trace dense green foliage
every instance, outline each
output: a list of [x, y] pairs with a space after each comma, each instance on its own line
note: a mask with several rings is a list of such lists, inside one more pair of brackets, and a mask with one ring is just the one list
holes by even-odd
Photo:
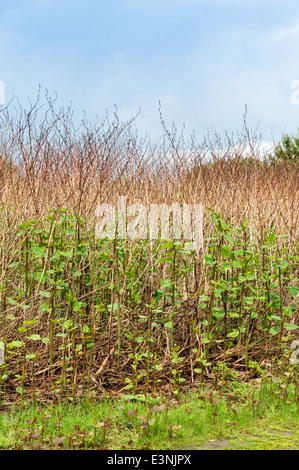
[[299, 164], [299, 136], [293, 136], [288, 134], [284, 134], [280, 142], [276, 146], [272, 155], [270, 155], [270, 161], [276, 163]]
[[[10, 225], [2, 246], [1, 287], [1, 335], [6, 347], [6, 362], [0, 369], [1, 400], [19, 393], [22, 405], [27, 398], [35, 401], [43, 396], [74, 399], [93, 387], [100, 393], [111, 389], [120, 390], [124, 388], [134, 394], [167, 386], [177, 395], [184, 386], [202, 382], [216, 375], [220, 381], [231, 368], [248, 375], [273, 373], [287, 375], [290, 382], [298, 381], [298, 368], [290, 359], [298, 327], [298, 245], [290, 246], [287, 238], [266, 230], [262, 239], [257, 242], [252, 241], [252, 234], [246, 222], [237, 228], [211, 209], [207, 221], [213, 228], [213, 236], [205, 239], [204, 253], [197, 254], [185, 249], [183, 241], [161, 240], [118, 240], [98, 239], [86, 220], [61, 209], [42, 219], [31, 220], [18, 226]], [[2, 207], [3, 222], [9, 216], [9, 209]]]

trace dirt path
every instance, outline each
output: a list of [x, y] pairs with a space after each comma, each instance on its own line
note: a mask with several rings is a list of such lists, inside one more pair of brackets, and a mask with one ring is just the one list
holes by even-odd
[[270, 431], [266, 434], [260, 435], [259, 434], [253, 435], [244, 435], [244, 439], [211, 439], [207, 441], [202, 445], [198, 447], [185, 447], [181, 450], [299, 450], [299, 442], [298, 433], [290, 431], [276, 432]]

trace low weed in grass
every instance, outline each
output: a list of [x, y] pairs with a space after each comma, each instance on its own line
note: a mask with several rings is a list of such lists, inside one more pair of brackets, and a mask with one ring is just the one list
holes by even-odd
[[179, 399], [169, 399], [165, 396], [152, 394], [147, 397], [143, 395], [128, 395], [118, 399], [94, 400], [92, 405], [87, 401], [82, 400], [76, 403], [52, 406], [30, 407], [22, 410], [14, 408], [1, 414], [0, 427], [0, 448], [31, 449], [63, 448], [68, 449], [82, 448], [107, 449], [157, 449], [190, 447], [201, 448], [210, 440], [228, 439], [232, 448], [246, 448], [246, 440], [250, 444], [251, 434], [260, 434], [264, 436], [268, 428], [267, 438], [271, 439], [271, 434], [276, 429], [289, 434], [288, 447], [296, 448], [298, 442], [298, 404], [295, 398], [294, 388], [290, 389], [287, 402], [280, 395], [280, 388], [269, 381], [263, 384], [261, 393], [260, 385], [248, 387], [246, 383], [235, 383], [234, 389], [227, 391], [218, 391], [207, 388], [202, 390], [200, 394], [196, 392], [181, 394]]

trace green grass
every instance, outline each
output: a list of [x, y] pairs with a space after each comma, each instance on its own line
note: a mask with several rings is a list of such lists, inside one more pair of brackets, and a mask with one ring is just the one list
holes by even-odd
[[151, 396], [137, 395], [134, 400], [131, 396], [98, 400], [92, 396], [77, 403], [69, 403], [37, 407], [29, 406], [21, 410], [14, 406], [0, 414], [0, 449], [7, 449], [75, 449], [79, 448], [116, 450], [123, 449], [262, 449], [299, 449], [299, 426], [298, 399], [290, 389], [287, 397], [283, 397], [277, 386], [264, 385], [261, 394], [259, 389], [247, 384], [238, 383], [233, 390], [227, 393], [205, 388], [200, 392], [182, 394], [178, 400], [152, 394]]

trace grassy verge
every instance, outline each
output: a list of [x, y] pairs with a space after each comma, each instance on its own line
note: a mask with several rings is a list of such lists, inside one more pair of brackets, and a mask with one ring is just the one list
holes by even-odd
[[287, 397], [282, 397], [278, 387], [265, 385], [261, 391], [250, 384], [238, 384], [232, 393], [220, 393], [207, 388], [195, 393], [186, 393], [178, 399], [154, 395], [123, 396], [119, 398], [96, 400], [91, 397], [76, 403], [69, 403], [36, 407], [30, 406], [21, 410], [15, 407], [2, 412], [0, 418], [0, 449], [109, 449], [113, 450], [146, 449], [162, 450], [167, 449], [235, 449], [250, 450], [299, 449], [299, 428], [298, 399], [290, 389]]

